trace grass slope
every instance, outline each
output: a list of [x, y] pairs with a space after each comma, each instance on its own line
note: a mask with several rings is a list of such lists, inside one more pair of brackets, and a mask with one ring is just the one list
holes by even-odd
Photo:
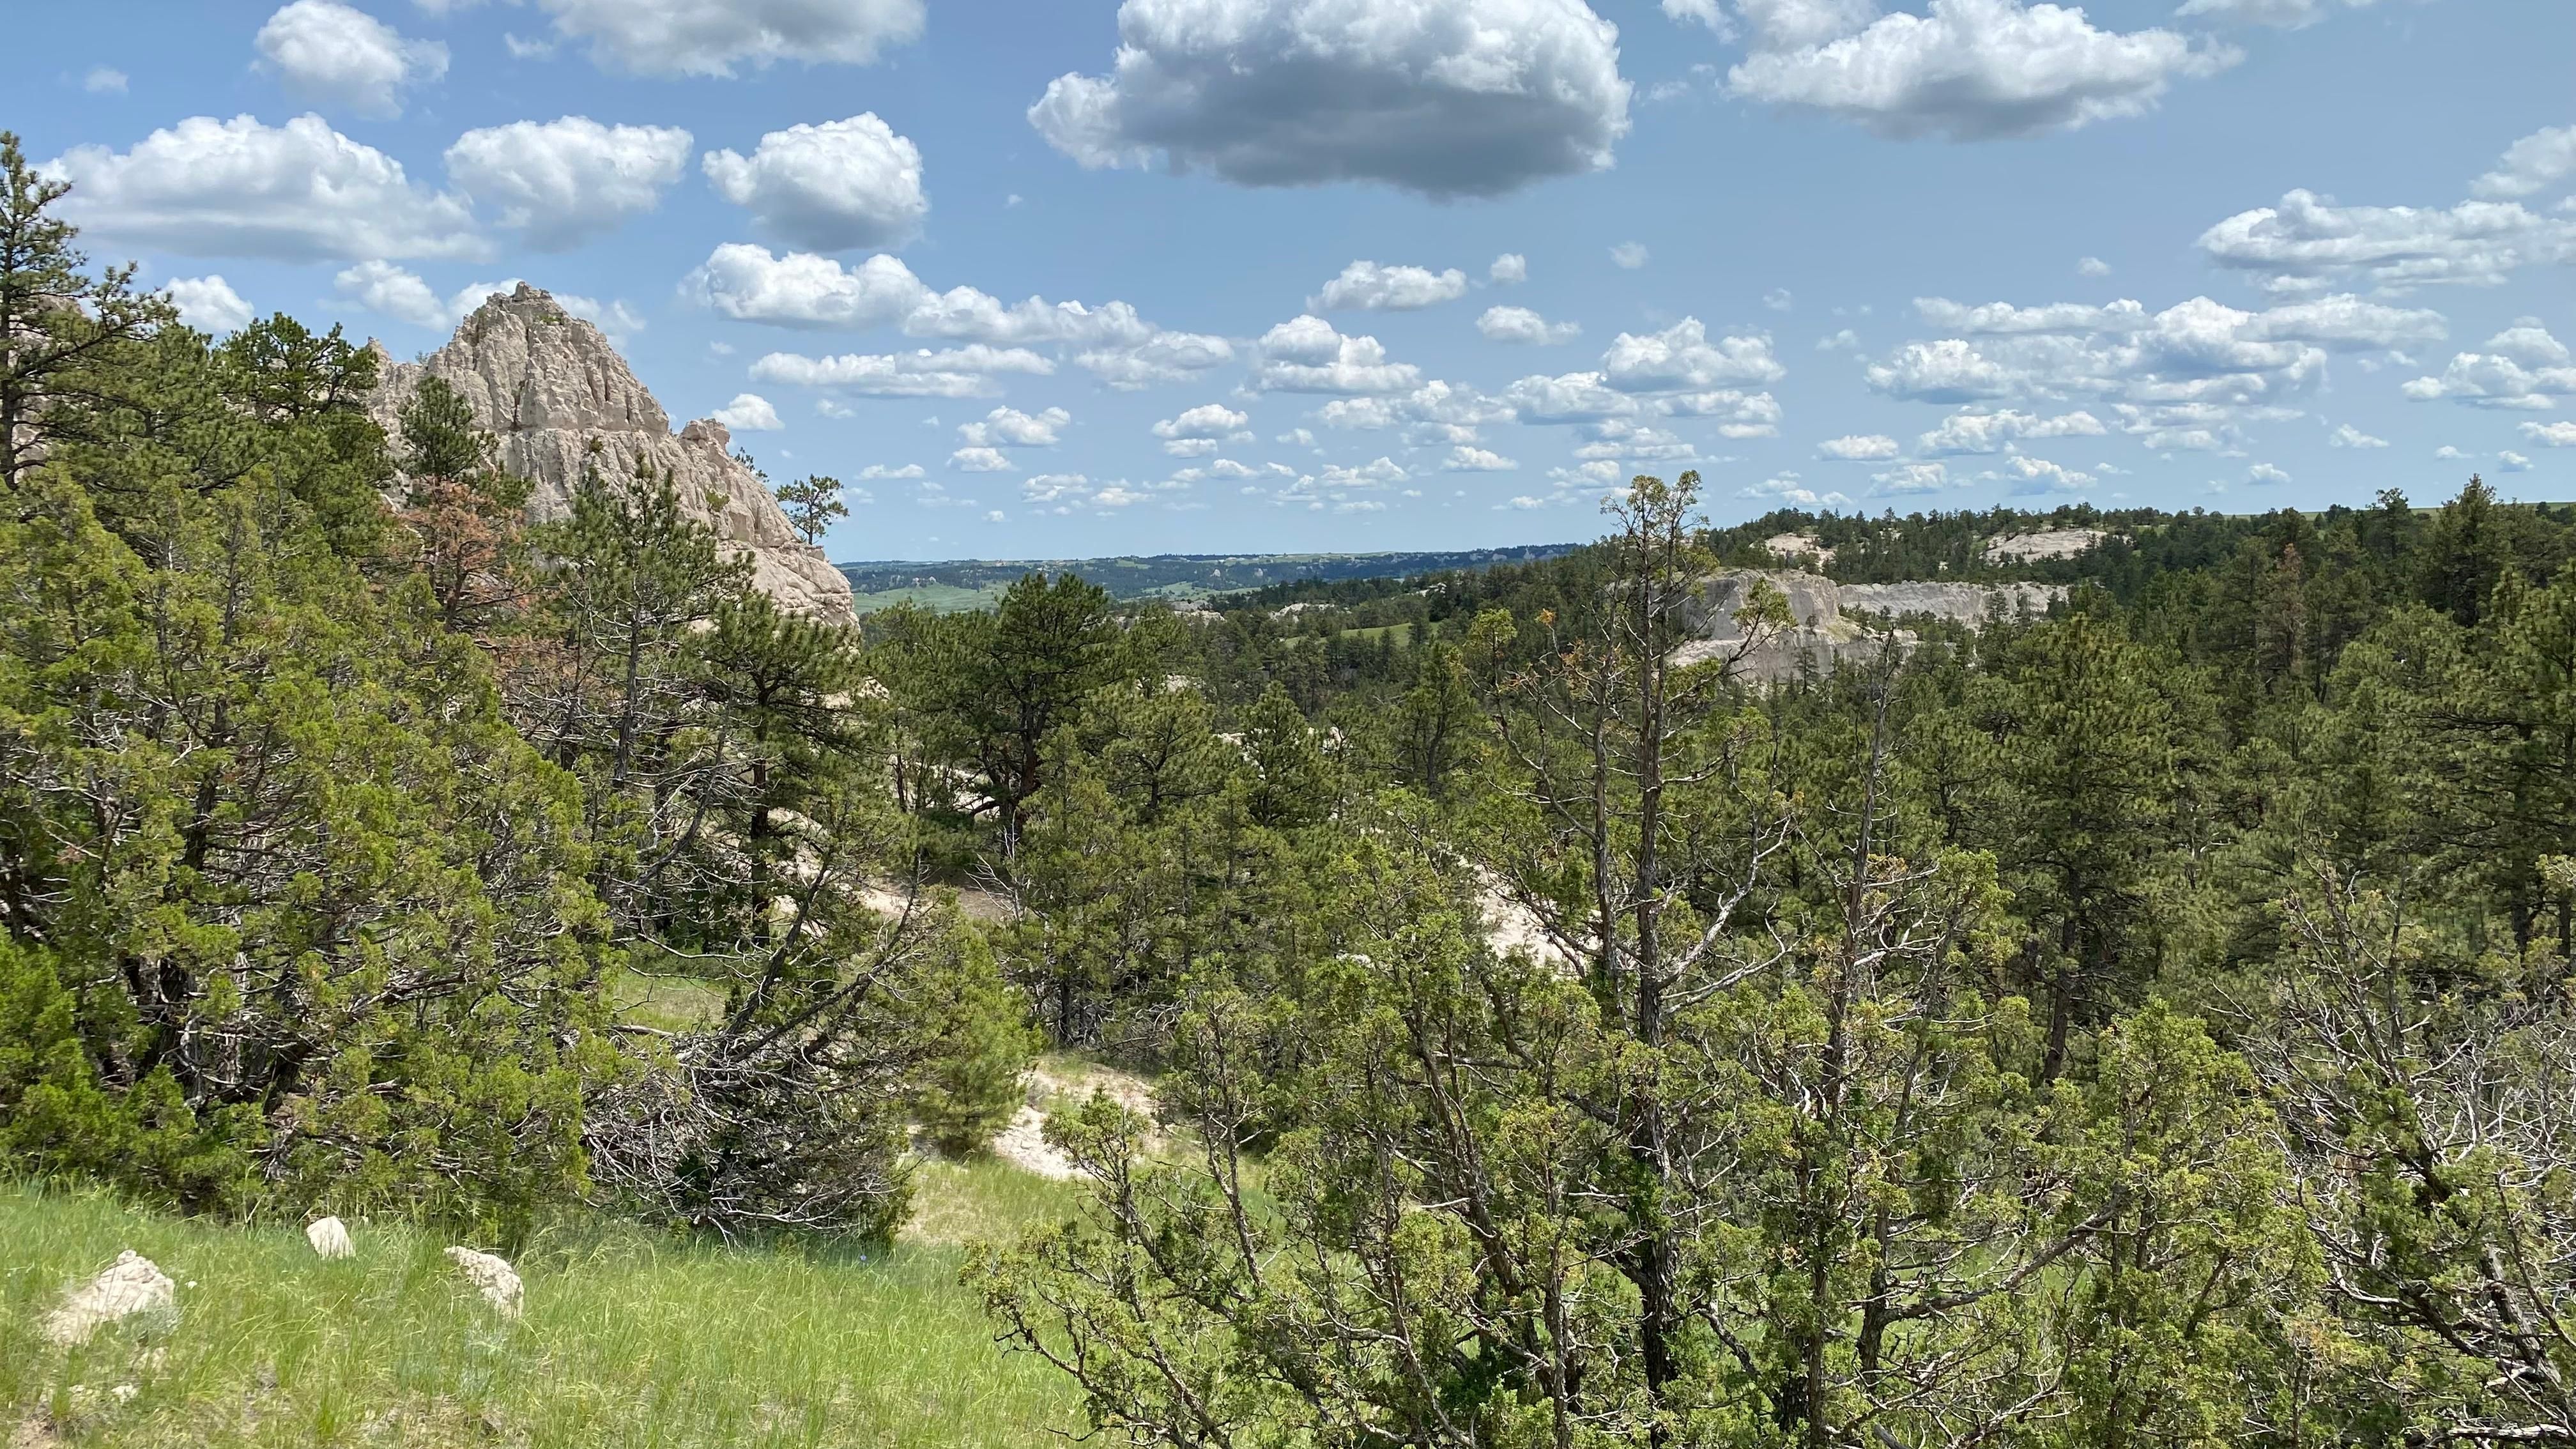
[[[1027, 1446], [1079, 1425], [1078, 1405], [1052, 1369], [999, 1351], [977, 1305], [957, 1281], [964, 1240], [1001, 1236], [1064, 1210], [1067, 1190], [997, 1163], [928, 1164], [917, 1187], [920, 1225], [876, 1259], [691, 1244], [593, 1220], [542, 1233], [515, 1261], [528, 1287], [523, 1322], [494, 1320], [440, 1256], [446, 1240], [405, 1227], [356, 1225], [357, 1260], [330, 1264], [314, 1257], [296, 1226], [229, 1228], [135, 1210], [94, 1194], [0, 1185], [0, 1440], [17, 1449], [45, 1446], [649, 1446]], [[131, 1246], [180, 1282], [178, 1326], [161, 1334], [107, 1333], [69, 1353], [46, 1344], [37, 1326], [61, 1294]]]

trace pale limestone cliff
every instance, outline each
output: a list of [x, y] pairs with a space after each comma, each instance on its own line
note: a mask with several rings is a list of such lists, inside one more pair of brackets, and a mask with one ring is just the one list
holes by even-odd
[[838, 617], [852, 612], [850, 586], [819, 549], [803, 544], [755, 473], [732, 458], [729, 434], [721, 423], [699, 419], [673, 435], [668, 415], [596, 327], [563, 311], [547, 293], [524, 284], [508, 297], [496, 294], [462, 323], [452, 341], [420, 363], [387, 362], [370, 411], [392, 434], [400, 411], [426, 376], [437, 376], [470, 402], [479, 421], [499, 438], [502, 465], [535, 484], [529, 511], [538, 520], [562, 517], [595, 441], [596, 465], [611, 480], [632, 476], [639, 460], [671, 475], [684, 505], [750, 558], [758, 587], [798, 612]]
[[[1699, 599], [1701, 639], [1682, 646], [1675, 657], [1687, 663], [1719, 658], [1739, 660], [1741, 676], [1759, 683], [1795, 678], [1810, 666], [1824, 674], [1844, 665], [1876, 662], [1892, 642], [1899, 653], [1914, 646], [1917, 636], [1908, 629], [1881, 627], [1854, 615], [1896, 620], [1924, 615], [1976, 628], [1996, 615], [2041, 614], [2068, 592], [2064, 586], [2036, 584], [1905, 583], [1885, 585], [1839, 585], [1822, 575], [1798, 570], [1727, 570], [1709, 578]], [[1767, 580], [1786, 598], [1791, 627], [1748, 640], [1733, 615], [1744, 607], [1755, 580]]]

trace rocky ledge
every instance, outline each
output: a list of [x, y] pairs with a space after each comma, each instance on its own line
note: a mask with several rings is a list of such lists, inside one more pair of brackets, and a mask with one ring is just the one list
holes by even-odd
[[523, 284], [507, 297], [496, 293], [462, 323], [450, 342], [418, 364], [387, 361], [369, 411], [392, 433], [402, 409], [427, 376], [439, 377], [468, 401], [481, 424], [497, 435], [502, 466], [534, 483], [529, 514], [538, 521], [564, 516], [593, 442], [599, 443], [598, 467], [610, 479], [631, 476], [639, 462], [672, 476], [684, 505], [751, 561], [755, 584], [790, 610], [839, 618], [853, 612], [849, 584], [817, 548], [802, 543], [757, 475], [732, 457], [728, 431], [714, 420], [693, 421], [674, 435], [667, 413], [595, 326], [564, 311], [547, 292]]

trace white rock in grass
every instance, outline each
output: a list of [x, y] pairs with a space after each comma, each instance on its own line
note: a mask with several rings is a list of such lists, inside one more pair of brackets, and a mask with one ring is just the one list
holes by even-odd
[[354, 1245], [345, 1223], [335, 1215], [318, 1220], [308, 1225], [306, 1236], [316, 1254], [327, 1261], [354, 1258], [355, 1252]]
[[445, 1249], [445, 1255], [479, 1291], [488, 1305], [505, 1317], [516, 1318], [521, 1315], [524, 1285], [506, 1260], [463, 1247], [451, 1247]]
[[54, 1343], [67, 1346], [84, 1342], [104, 1325], [139, 1316], [176, 1320], [175, 1284], [150, 1261], [127, 1249], [105, 1270], [75, 1292], [45, 1320], [44, 1333]]

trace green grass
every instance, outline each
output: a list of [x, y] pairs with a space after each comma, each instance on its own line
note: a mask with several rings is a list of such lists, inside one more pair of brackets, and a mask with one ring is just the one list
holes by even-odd
[[[1064, 1210], [1069, 1191], [996, 1163], [931, 1164], [918, 1183], [919, 1216], [900, 1243], [871, 1260], [823, 1252], [721, 1248], [593, 1221], [541, 1234], [515, 1261], [527, 1285], [525, 1320], [504, 1324], [482, 1307], [440, 1255], [447, 1240], [403, 1226], [354, 1224], [358, 1258], [329, 1264], [312, 1255], [297, 1226], [231, 1227], [143, 1212], [90, 1193], [0, 1185], [0, 1441], [15, 1446], [626, 1446], [679, 1449], [695, 1446], [1028, 1446], [1080, 1424], [1074, 1396], [1044, 1364], [1003, 1353], [958, 1275], [964, 1240], [1000, 1236]], [[178, 1325], [160, 1336], [103, 1334], [68, 1353], [44, 1343], [37, 1326], [60, 1294], [131, 1246], [180, 1282]]]
[[1007, 586], [998, 583], [978, 588], [969, 588], [947, 584], [937, 584], [859, 594], [853, 598], [854, 612], [862, 615], [908, 602], [934, 613], [947, 613], [986, 609], [997, 605]]

